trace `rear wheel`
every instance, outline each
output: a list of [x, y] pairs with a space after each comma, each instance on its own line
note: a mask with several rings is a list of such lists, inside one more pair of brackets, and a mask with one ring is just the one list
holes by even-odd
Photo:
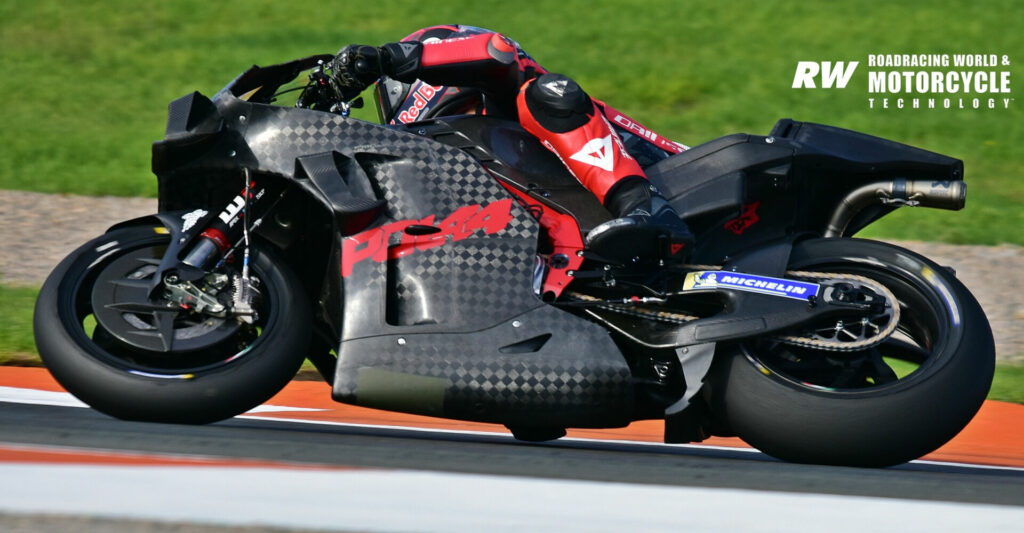
[[[254, 322], [250, 325], [230, 316], [220, 318], [170, 303], [160, 296], [152, 300], [148, 297], [158, 265], [170, 239], [163, 228], [133, 227], [109, 232], [71, 253], [48, 277], [36, 302], [34, 325], [37, 348], [48, 369], [67, 390], [97, 410], [122, 419], [183, 423], [208, 423], [240, 414], [269, 399], [292, 378], [303, 361], [310, 335], [310, 310], [303, 289], [293, 273], [266, 248], [252, 247], [251, 270], [259, 282], [262, 295]], [[237, 273], [229, 266], [219, 273], [229, 278]], [[230, 286], [219, 299], [229, 301]]]
[[[883, 243], [851, 239], [816, 239], [795, 245], [790, 261], [790, 270], [852, 274], [869, 278], [889, 288], [898, 301], [900, 316], [895, 333], [878, 346], [857, 351], [841, 352], [794, 346], [768, 339], [745, 343], [716, 360], [710, 375], [710, 395], [714, 412], [736, 435], [768, 454], [788, 461], [859, 466], [886, 466], [909, 461], [935, 450], [964, 428], [982, 404], [990, 386], [994, 368], [994, 344], [986, 316], [969, 291], [947, 270], [912, 252]], [[826, 331], [832, 324], [809, 325], [808, 332]]]

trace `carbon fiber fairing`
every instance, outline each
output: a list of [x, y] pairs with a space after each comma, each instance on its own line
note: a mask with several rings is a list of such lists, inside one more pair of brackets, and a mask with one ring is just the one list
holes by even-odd
[[[340, 334], [333, 396], [340, 401], [457, 418], [531, 426], [610, 426], [627, 424], [632, 408], [632, 387], [628, 365], [604, 328], [542, 303], [532, 289], [539, 225], [478, 161], [462, 150], [421, 135], [322, 112], [245, 102], [224, 93], [215, 98], [216, 114], [187, 114], [189, 121], [211, 125], [200, 133], [182, 135], [154, 145], [154, 169], [176, 202], [195, 197], [190, 188], [202, 176], [226, 175], [225, 184], [237, 180], [241, 167], [296, 183], [326, 212], [332, 212], [340, 239], [322, 244], [332, 249], [322, 296], [322, 314]], [[355, 212], [377, 212], [375, 200], [386, 200], [377, 217], [347, 233], [345, 219]], [[340, 178], [345, 186], [331, 186]]]
[[604, 328], [545, 305], [482, 331], [461, 333], [397, 334], [351, 340], [343, 343], [334, 390], [335, 400], [370, 407], [442, 417], [523, 426], [558, 427], [611, 427], [628, 425], [632, 413], [633, 387], [629, 368]]

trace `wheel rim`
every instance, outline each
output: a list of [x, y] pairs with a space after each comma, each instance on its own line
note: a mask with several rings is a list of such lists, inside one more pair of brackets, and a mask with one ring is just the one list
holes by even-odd
[[[951, 325], [942, 300], [933, 288], [919, 278], [897, 268], [882, 270], [864, 265], [842, 263], [801, 267], [818, 271], [852, 274], [868, 277], [886, 286], [896, 297], [901, 310], [899, 323], [894, 334], [876, 347], [852, 352], [834, 352], [791, 346], [776, 341], [764, 340], [741, 345], [746, 358], [763, 373], [797, 387], [828, 395], [850, 395], [873, 394], [889, 389], [902, 387], [933, 372], [944, 363], [942, 356]], [[809, 325], [810, 330], [830, 328], [827, 323]]]
[[[84, 270], [66, 302], [65, 310], [80, 327], [73, 330], [82, 346], [99, 361], [133, 374], [166, 379], [192, 379], [198, 374], [215, 370], [240, 359], [260, 341], [262, 331], [273, 318], [273, 304], [265, 296], [259, 310], [260, 320], [249, 326], [232, 319], [198, 315], [172, 306], [166, 301], [150, 301], [146, 298], [160, 259], [166, 250], [167, 238], [127, 244], [96, 261]], [[164, 306], [163, 310], [146, 311], [126, 306], [142, 304], [154, 307]]]

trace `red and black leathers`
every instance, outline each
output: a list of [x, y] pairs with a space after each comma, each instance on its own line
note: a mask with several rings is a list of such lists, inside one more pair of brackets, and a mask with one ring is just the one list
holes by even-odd
[[[635, 216], [637, 224], [646, 224], [658, 218], [651, 203], [652, 194], [658, 195], [648, 186], [642, 167], [687, 148], [668, 140], [585, 93], [576, 82], [565, 76], [548, 72], [535, 61], [515, 42], [501, 34], [469, 26], [447, 25], [427, 28], [415, 32], [399, 42], [386, 44], [379, 49], [379, 70], [370, 73], [353, 66], [372, 64], [376, 59], [372, 53], [361, 53], [361, 46], [350, 46], [339, 53], [339, 64], [350, 71], [349, 78], [365, 80], [375, 75], [384, 75], [378, 83], [378, 100], [384, 120], [391, 123], [410, 122], [444, 114], [474, 112], [517, 118], [523, 127], [557, 155], [576, 178], [618, 217]], [[681, 220], [671, 232], [674, 241], [693, 241]]]

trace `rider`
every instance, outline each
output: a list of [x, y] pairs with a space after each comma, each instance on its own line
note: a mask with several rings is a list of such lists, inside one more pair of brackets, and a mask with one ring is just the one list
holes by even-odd
[[591, 230], [586, 239], [593, 248], [603, 239], [632, 234], [622, 229], [649, 231], [669, 237], [671, 258], [683, 259], [695, 238], [663, 196], [648, 182], [642, 167], [687, 148], [660, 136], [585, 93], [575, 81], [563, 75], [547, 72], [512, 40], [489, 30], [463, 25], [443, 25], [421, 29], [397, 42], [378, 47], [351, 44], [340, 51], [332, 66], [336, 80], [344, 88], [358, 92], [376, 83], [376, 100], [382, 122], [393, 124], [461, 113], [481, 113], [494, 116], [517, 117], [522, 126], [556, 154], [580, 183], [597, 197], [616, 218]]

